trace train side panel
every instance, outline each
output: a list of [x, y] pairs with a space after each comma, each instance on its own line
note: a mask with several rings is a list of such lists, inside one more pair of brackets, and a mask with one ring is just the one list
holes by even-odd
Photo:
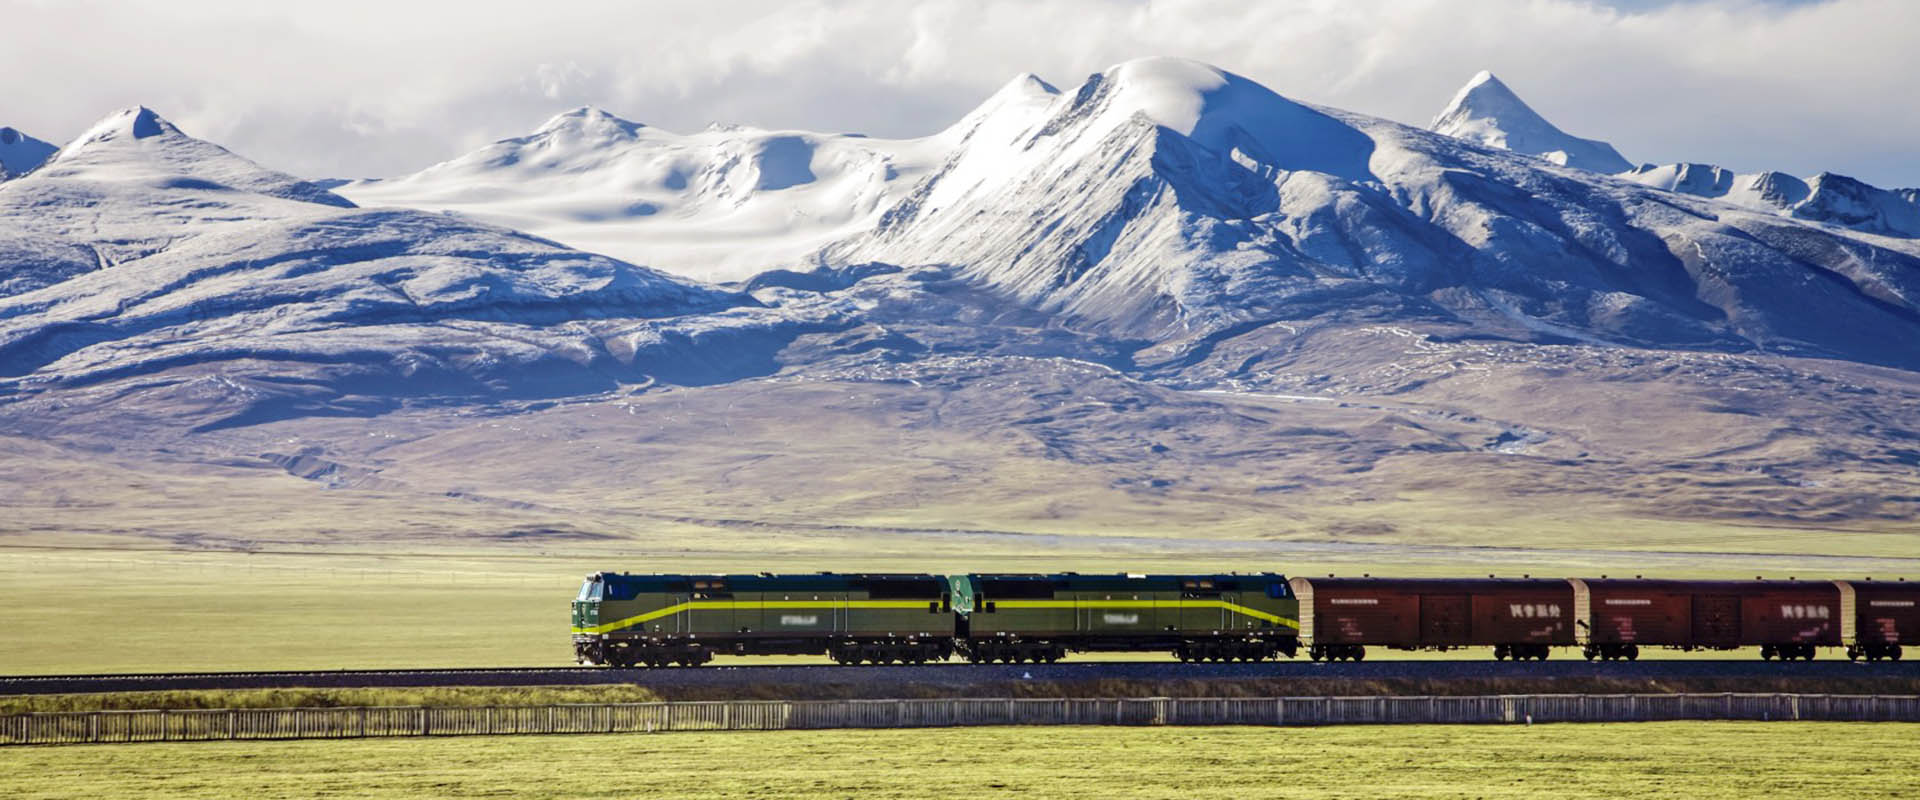
[[1744, 646], [1780, 647], [1809, 658], [1812, 646], [1841, 645], [1842, 591], [1834, 583], [1822, 581], [1685, 581], [1629, 579], [1574, 579], [1582, 642], [1596, 648], [1655, 646], [1688, 649], [1728, 649]]
[[1514, 645], [1573, 645], [1574, 593], [1567, 581], [1542, 579], [1480, 579], [1295, 578], [1291, 581], [1296, 595], [1302, 600], [1302, 641], [1313, 646], [1381, 646], [1406, 649]]
[[985, 574], [962, 576], [978, 594], [967, 623], [970, 654], [983, 659], [1054, 659], [1067, 650], [1100, 651], [1168, 650], [1198, 658], [1258, 658], [1292, 650], [1297, 633], [1298, 605], [1282, 576], [1274, 574], [1220, 575], [1089, 575]]

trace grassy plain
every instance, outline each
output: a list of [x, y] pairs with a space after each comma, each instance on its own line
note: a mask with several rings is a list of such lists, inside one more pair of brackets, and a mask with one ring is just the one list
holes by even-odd
[[1715, 722], [1518, 726], [1384, 726], [1307, 729], [1239, 728], [980, 728], [867, 731], [686, 733], [639, 735], [114, 745], [7, 749], [0, 752], [0, 794], [10, 798], [337, 797], [473, 797], [568, 798], [638, 797], [793, 798], [1045, 797], [1050, 798], [1284, 797], [1561, 798], [1677, 797], [1920, 798], [1920, 749], [1913, 748], [1920, 725], [1889, 724]]
[[[775, 562], [737, 553], [681, 552], [669, 564], [628, 554], [487, 555], [287, 553], [271, 554], [34, 550], [0, 550], [0, 607], [8, 610], [0, 635], [0, 674], [51, 674], [205, 670], [402, 668], [565, 665], [572, 659], [566, 624], [567, 605], [583, 574], [600, 569], [758, 571], [773, 563], [791, 570], [1055, 570], [1108, 571], [1245, 569], [1245, 554], [1178, 558], [1126, 553], [1016, 554], [998, 550], [960, 551], [930, 549], [917, 559], [879, 549], [863, 554], [850, 550], [837, 554], [781, 554]], [[1338, 561], [1297, 561], [1283, 565], [1300, 573], [1471, 574], [1486, 565], [1444, 561], [1407, 565]], [[1587, 567], [1543, 561], [1502, 565], [1503, 574], [1581, 574]], [[1379, 652], [1371, 658], [1488, 658], [1486, 651], [1472, 650], [1442, 654]], [[1747, 654], [1684, 654], [1655, 651], [1645, 657], [1751, 657]], [[753, 662], [827, 663], [823, 657], [791, 657]], [[1694, 573], [1738, 575], [1730, 569]]]
[[654, 702], [662, 699], [651, 690], [631, 685], [565, 687], [454, 687], [183, 690], [31, 695], [0, 695], [0, 715], [36, 713], [177, 709], [234, 709], [370, 707], [396, 706], [463, 707], [494, 707], [569, 704]]

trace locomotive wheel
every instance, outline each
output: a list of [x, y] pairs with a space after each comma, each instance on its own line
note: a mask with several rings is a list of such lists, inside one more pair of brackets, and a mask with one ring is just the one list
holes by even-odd
[[1639, 653], [1639, 648], [1635, 645], [1631, 644], [1626, 646], [1626, 658], [1630, 661], [1637, 661]]
[[1901, 646], [1896, 644], [1888, 647], [1887, 656], [1890, 660], [1895, 661], [1901, 660], [1902, 654], [1902, 650]]

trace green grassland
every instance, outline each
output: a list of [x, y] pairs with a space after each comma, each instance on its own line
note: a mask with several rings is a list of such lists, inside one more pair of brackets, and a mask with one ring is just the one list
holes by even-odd
[[654, 702], [662, 699], [651, 690], [632, 685], [564, 687], [483, 687], [327, 688], [188, 690], [29, 695], [0, 695], [0, 716], [33, 713], [148, 710], [376, 707], [413, 706], [444, 707], [502, 707], [571, 704], [632, 703]]
[[1899, 724], [1775, 723], [1638, 723], [1605, 725], [1341, 727], [1315, 729], [1223, 728], [981, 728], [862, 731], [685, 733], [641, 735], [115, 745], [0, 749], [0, 794], [10, 798], [408, 797], [604, 798], [609, 797], [819, 798], [1020, 797], [1068, 798], [1270, 797], [1575, 798], [1676, 797], [1919, 798], [1920, 726]]
[[[990, 549], [965, 553], [930, 549], [917, 559], [898, 552], [782, 554], [774, 561], [737, 553], [683, 552], [669, 562], [621, 554], [609, 555], [260, 554], [30, 550], [0, 551], [0, 606], [9, 610], [0, 634], [0, 674], [110, 673], [148, 671], [514, 666], [571, 664], [566, 611], [582, 575], [599, 569], [757, 571], [771, 565], [793, 570], [1058, 570], [1105, 571], [1246, 569], [1243, 553], [1203, 559], [1115, 553], [1017, 554]], [[1471, 574], [1485, 565], [1441, 562], [1399, 566], [1333, 561], [1274, 563], [1273, 568], [1312, 573]], [[1506, 565], [1513, 573], [1578, 574], [1582, 566], [1544, 561]], [[1489, 658], [1483, 649], [1444, 653], [1373, 652], [1369, 658]], [[1753, 654], [1650, 652], [1644, 657], [1747, 658]], [[753, 659], [758, 663], [828, 663], [821, 656]], [[1555, 658], [1578, 657], [1568, 650]]]

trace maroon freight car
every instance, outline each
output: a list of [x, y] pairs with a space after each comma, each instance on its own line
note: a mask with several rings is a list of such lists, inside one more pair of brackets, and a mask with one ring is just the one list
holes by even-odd
[[1567, 581], [1558, 579], [1467, 579], [1295, 578], [1289, 582], [1300, 603], [1301, 640], [1314, 660], [1361, 660], [1368, 644], [1397, 649], [1447, 649], [1472, 646], [1493, 646], [1496, 659], [1546, 659], [1550, 645], [1575, 645], [1573, 589]]
[[1842, 602], [1841, 625], [1849, 659], [1875, 661], [1883, 659], [1900, 660], [1903, 643], [1920, 642], [1920, 584], [1904, 582], [1847, 581], [1835, 583], [1840, 587]]
[[1588, 659], [1636, 659], [1642, 645], [1688, 650], [1703, 649], [1727, 650], [1758, 644], [1763, 658], [1813, 659], [1816, 647], [1841, 645], [1842, 593], [1837, 583], [1825, 581], [1709, 581], [1574, 579], [1576, 615]]

